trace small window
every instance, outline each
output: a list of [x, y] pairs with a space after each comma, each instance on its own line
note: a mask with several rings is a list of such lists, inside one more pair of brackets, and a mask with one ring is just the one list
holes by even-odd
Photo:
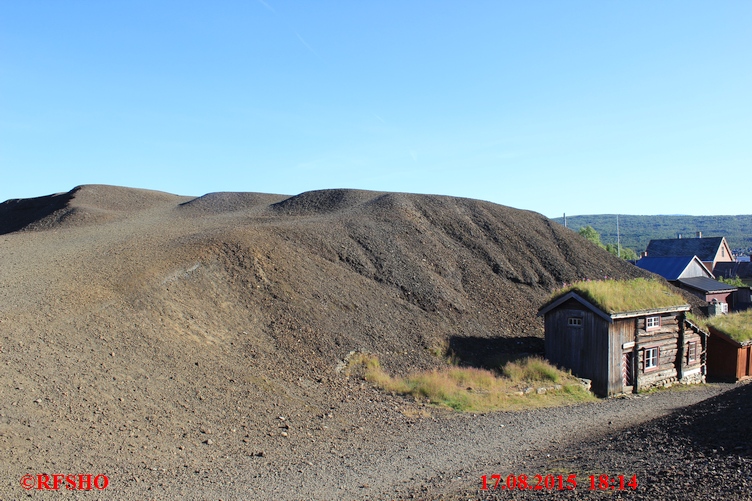
[[697, 342], [689, 342], [687, 346], [687, 359], [688, 363], [691, 363], [697, 360]]
[[659, 316], [653, 316], [651, 317], [647, 317], [646, 320], [646, 330], [652, 330], [660, 328], [661, 322], [661, 317]]
[[569, 317], [568, 320], [568, 326], [582, 327], [582, 318], [576, 317]]
[[659, 347], [645, 349], [644, 354], [644, 367], [646, 371], [657, 368], [659, 359]]

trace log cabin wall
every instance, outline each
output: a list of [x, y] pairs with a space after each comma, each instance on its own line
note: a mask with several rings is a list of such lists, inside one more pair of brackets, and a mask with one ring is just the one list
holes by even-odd
[[[636, 341], [637, 391], [641, 391], [650, 388], [669, 385], [678, 381], [677, 359], [680, 349], [679, 341], [680, 337], [680, 314], [665, 314], [660, 316], [660, 328], [646, 330], [646, 320], [649, 316], [637, 318]], [[646, 368], [646, 350], [658, 348], [657, 366]]]
[[705, 382], [705, 372], [703, 369], [703, 361], [707, 355], [707, 344], [705, 337], [692, 328], [685, 326], [684, 333], [684, 348], [681, 361], [682, 367], [680, 382], [688, 384]]

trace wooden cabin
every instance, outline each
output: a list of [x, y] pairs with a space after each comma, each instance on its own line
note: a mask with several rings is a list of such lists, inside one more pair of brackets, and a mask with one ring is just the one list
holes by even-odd
[[738, 381], [752, 376], [752, 341], [740, 342], [735, 340], [712, 326], [708, 326], [710, 333], [707, 363], [708, 376], [729, 381]]
[[725, 380], [736, 381], [752, 376], [752, 309], [747, 311], [718, 316], [708, 320], [708, 327], [710, 331], [709, 350], [707, 363], [709, 376]]
[[[641, 391], [651, 388], [679, 383], [697, 383], [705, 381], [705, 359], [707, 351], [707, 333], [686, 318], [686, 313], [691, 308], [687, 303], [633, 310], [619, 311], [597, 303], [591, 296], [574, 288], [555, 297], [538, 311], [544, 317], [545, 331], [545, 356], [552, 363], [571, 370], [578, 377], [590, 379], [592, 391], [602, 397]], [[682, 297], [674, 295], [674, 302], [683, 303]]]

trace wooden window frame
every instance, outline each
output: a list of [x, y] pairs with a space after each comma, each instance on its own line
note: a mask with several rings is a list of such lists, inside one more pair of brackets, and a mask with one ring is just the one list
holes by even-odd
[[697, 355], [697, 341], [691, 341], [687, 343], [687, 364], [691, 363], [696, 362], [698, 358]]
[[[646, 317], [645, 322], [645, 330], [648, 331], [656, 330], [661, 328], [662, 321], [660, 315], [655, 315], [657, 316], [652, 316]], [[649, 325], [651, 319], [657, 319], [657, 325]]]
[[[657, 370], [660, 364], [660, 347], [655, 346], [655, 347], [644, 348], [643, 357], [644, 372], [648, 372], [652, 371]], [[652, 351], [655, 350], [655, 356], [649, 358], [647, 353]], [[654, 359], [654, 365], [648, 366], [648, 359]]]
[[582, 327], [583, 321], [582, 317], [568, 317], [567, 326], [570, 327]]

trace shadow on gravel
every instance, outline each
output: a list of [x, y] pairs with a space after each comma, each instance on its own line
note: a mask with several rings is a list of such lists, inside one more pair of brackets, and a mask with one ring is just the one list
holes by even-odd
[[528, 356], [544, 356], [544, 339], [530, 336], [515, 338], [488, 338], [452, 336], [449, 341], [449, 348], [448, 353], [459, 365], [494, 370], [506, 363]]
[[26, 199], [11, 199], [4, 202], [0, 203], [0, 235], [11, 233], [20, 230], [33, 223], [65, 207], [72, 198], [72, 192], [58, 194]]
[[716, 453], [752, 457], [752, 383], [746, 383], [688, 408], [677, 411], [666, 418], [669, 426], [675, 426], [677, 431], [688, 438], [690, 442], [695, 447]]

